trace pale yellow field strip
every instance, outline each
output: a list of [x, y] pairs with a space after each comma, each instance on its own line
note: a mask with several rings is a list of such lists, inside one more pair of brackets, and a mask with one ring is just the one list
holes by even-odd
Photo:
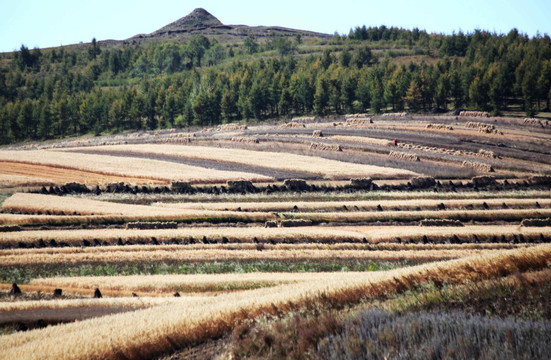
[[317, 212], [289, 213], [284, 213], [284, 216], [288, 218], [309, 220], [316, 221], [336, 221], [343, 222], [366, 221], [386, 221], [390, 220], [401, 221], [417, 221], [425, 219], [455, 219], [465, 221], [494, 221], [498, 220], [507, 221], [519, 221], [525, 218], [544, 218], [551, 217], [551, 209], [503, 209], [495, 210], [453, 210], [439, 211], [435, 210], [415, 211], [392, 211], [370, 212], [361, 211], [355, 212], [329, 212], [325, 213]]
[[323, 303], [342, 304], [356, 302], [363, 298], [374, 297], [410, 289], [415, 283], [429, 281], [446, 282], [450, 284], [488, 279], [509, 275], [517, 271], [528, 271], [550, 265], [551, 245], [541, 245], [530, 249], [505, 251], [446, 262], [441, 262], [376, 273], [339, 273], [340, 277], [329, 278], [318, 281], [303, 282], [228, 294], [210, 298], [190, 306], [175, 304], [162, 305], [147, 309], [51, 327], [35, 331], [14, 334], [0, 337], [0, 359], [119, 359], [123, 357], [127, 359], [151, 358], [173, 348], [173, 344], [189, 344], [223, 334], [241, 321], [264, 314], [283, 313], [307, 304]]
[[[6, 312], [20, 310], [58, 309], [89, 307], [117, 307], [140, 308], [155, 306], [178, 302], [184, 304], [188, 302], [200, 300], [197, 296], [165, 297], [106, 297], [102, 298], [70, 299], [42, 300], [27, 300], [11, 302], [0, 302], [0, 319], [4, 316]], [[94, 293], [89, 291], [90, 294]]]
[[541, 207], [551, 207], [551, 199], [545, 198], [528, 199], [506, 198], [500, 198], [498, 199], [461, 199], [457, 200], [421, 199], [381, 200], [337, 201], [311, 201], [259, 202], [209, 202], [165, 203], [160, 202], [152, 204], [154, 206], [183, 209], [216, 210], [235, 211], [239, 208], [244, 211], [277, 211], [281, 212], [290, 211], [296, 206], [299, 211], [310, 210], [310, 211], [321, 210], [343, 210], [346, 206], [346, 211], [365, 210], [375, 210], [379, 205], [386, 210], [391, 210], [395, 208], [402, 210], [413, 210], [419, 207], [425, 208], [430, 207], [435, 208], [442, 203], [446, 208], [461, 208], [470, 205], [480, 208], [484, 202], [490, 207], [496, 207], [501, 208], [504, 203], [509, 207], [534, 207], [537, 201]]
[[[29, 213], [44, 213], [72, 215], [78, 220], [78, 215], [93, 216], [104, 215], [103, 220], [112, 217], [116, 219], [172, 219], [176, 220], [217, 218], [238, 220], [261, 221], [275, 219], [277, 215], [270, 212], [250, 212], [194, 209], [187, 208], [187, 204], [183, 205], [150, 206], [115, 203], [71, 197], [61, 197], [50, 195], [16, 193], [4, 201], [1, 208], [5, 211]], [[361, 211], [317, 212], [288, 212], [282, 215], [286, 218], [305, 219], [317, 221], [385, 221], [390, 219], [408, 221], [417, 221], [425, 218], [460, 219], [466, 221], [473, 219], [486, 221], [499, 220], [519, 221], [523, 218], [543, 218], [551, 216], [551, 208], [515, 209], [467, 210], [454, 208], [451, 204], [452, 209], [443, 211], [437, 210], [407, 211]], [[13, 224], [63, 220], [63, 218], [51, 218], [41, 215], [30, 215], [26, 217], [18, 214], [0, 214], [0, 223]], [[549, 199], [540, 199], [545, 207], [549, 205]], [[518, 204], [530, 205], [530, 201], [518, 200]], [[491, 200], [493, 206], [499, 206], [500, 200]], [[416, 200], [408, 201], [402, 202], [414, 206]], [[324, 204], [317, 203], [312, 209]], [[259, 209], [267, 209], [259, 204]], [[302, 204], [308, 209], [308, 203]], [[425, 200], [429, 203], [434, 204], [431, 200]], [[389, 202], [398, 205], [399, 202]], [[80, 219], [86, 221], [85, 216]]]
[[28, 150], [14, 151], [2, 150], [0, 154], [0, 160], [9, 161], [15, 161], [30, 164], [48, 165], [89, 171], [100, 174], [135, 177], [169, 181], [186, 181], [195, 183], [223, 182], [231, 180], [247, 179], [253, 181], [273, 181], [273, 178], [257, 174], [242, 172], [224, 171], [164, 161], [104, 155], [84, 154], [63, 151], [45, 150]]
[[257, 166], [276, 169], [307, 172], [333, 179], [344, 179], [352, 177], [386, 176], [409, 177], [418, 175], [412, 171], [368, 165], [357, 164], [340, 161], [326, 159], [318, 157], [282, 153], [235, 149], [196, 146], [153, 144], [137, 144], [135, 145], [116, 145], [82, 148], [87, 150], [102, 151], [122, 151], [130, 153], [170, 155], [196, 159], [201, 159]]
[[[303, 242], [320, 243], [331, 241], [339, 242], [343, 241], [361, 243], [364, 237], [371, 243], [394, 241], [397, 236], [405, 240], [410, 238], [419, 240], [424, 234], [433, 239], [447, 239], [454, 234], [468, 240], [475, 234], [482, 239], [487, 239], [494, 235], [498, 236], [504, 235], [509, 238], [514, 234], [530, 237], [538, 237], [540, 233], [547, 236], [551, 236], [551, 227], [521, 227], [517, 225], [466, 225], [461, 227], [382, 226], [311, 226], [288, 228], [243, 227], [187, 227], [175, 229], [136, 230], [116, 229], [85, 229], [63, 230], [34, 230], [14, 232], [0, 232], [0, 244], [11, 244], [36, 242], [42, 238], [47, 244], [51, 238], [58, 242], [64, 241], [68, 243], [81, 245], [84, 239], [92, 242], [94, 239], [114, 243], [120, 238], [125, 241], [148, 241], [154, 237], [160, 242], [168, 242], [173, 239], [181, 241], [193, 237], [196, 242], [201, 242], [203, 236], [210, 240], [220, 242], [222, 237], [227, 237], [229, 242], [244, 243], [252, 243], [255, 237], [262, 242], [268, 242], [272, 240], [279, 242], [285, 240], [295, 243]], [[226, 244], [208, 245], [186, 245], [190, 249], [211, 249], [215, 247], [222, 249], [237, 247], [254, 249], [255, 244]], [[159, 246], [173, 246], [177, 249], [182, 245], [155, 245]], [[310, 245], [317, 248], [327, 245]], [[283, 243], [274, 246], [285, 247]], [[300, 244], [301, 248], [306, 248], [305, 244]], [[0, 250], [1, 254], [9, 250]], [[343, 247], [353, 246], [342, 244]], [[58, 252], [64, 250], [59, 247]]]
[[[185, 219], [187, 217], [205, 217], [222, 215], [220, 211], [173, 209], [141, 205], [125, 204], [70, 197], [63, 197], [52, 195], [48, 195], [24, 193], [16, 193], [4, 201], [1, 208], [5, 211], [10, 211], [32, 213], [46, 213], [47, 210], [52, 214], [81, 215], [109, 215], [125, 217], [160, 218], [169, 218], [173, 217]], [[240, 218], [253, 218], [256, 216], [263, 218], [270, 218], [274, 215], [263, 213], [223, 212], [223, 216], [234, 216]]]
[[49, 185], [53, 185], [54, 183], [52, 180], [46, 177], [19, 175], [6, 174], [2, 173], [0, 168], [0, 185], [7, 186], [24, 186]]
[[192, 236], [196, 242], [200, 242], [203, 236], [220, 241], [223, 235], [233, 242], [252, 242], [255, 236], [258, 240], [267, 241], [271, 239], [280, 241], [286, 239], [297, 241], [311, 241], [322, 242], [328, 240], [335, 240], [342, 241], [346, 240], [361, 241], [368, 231], [356, 230], [351, 227], [345, 230], [338, 227], [326, 227], [322, 228], [316, 227], [275, 228], [253, 227], [186, 227], [176, 229], [139, 230], [133, 229], [98, 229], [88, 230], [84, 229], [66, 230], [45, 230], [14, 232], [0, 232], [0, 243], [20, 242], [32, 242], [41, 239], [45, 241], [51, 239], [72, 243], [77, 242], [81, 243], [83, 239], [91, 240], [95, 239], [112, 242], [121, 238], [127, 241], [144, 240], [150, 240], [153, 236], [159, 241], [168, 241], [174, 238], [187, 241]]
[[145, 262], [186, 262], [209, 261], [260, 261], [264, 260], [291, 261], [314, 260], [356, 259], [379, 261], [427, 261], [458, 258], [481, 253], [494, 251], [492, 250], [469, 249], [437, 250], [406, 250], [402, 251], [382, 250], [306, 250], [302, 249], [294, 251], [284, 250], [225, 250], [221, 249], [189, 250], [182, 247], [175, 249], [153, 249], [149, 251], [137, 251], [131, 252], [125, 248], [101, 247], [99, 251], [91, 252], [81, 248], [73, 248], [73, 252], [56, 252], [54, 247], [51, 252], [37, 252], [29, 250], [25, 252], [14, 253], [0, 256], [0, 266], [14, 266], [64, 263], [68, 265], [73, 265], [94, 263]]
[[176, 291], [194, 292], [208, 289], [223, 290], [230, 290], [244, 288], [251, 286], [258, 288], [296, 282], [322, 280], [335, 275], [333, 273], [262, 273], [196, 274], [174, 275], [143, 275], [121, 276], [57, 277], [31, 280], [30, 285], [47, 286], [60, 288], [99, 289], [113, 291], [131, 291], [139, 293], [145, 292], [150, 293], [172, 293]]
[[0, 161], [0, 173], [4, 176], [20, 176], [34, 178], [38, 177], [43, 180], [41, 185], [46, 185], [49, 183], [62, 184], [70, 182], [77, 182], [89, 185], [116, 183], [123, 182], [133, 184], [167, 184], [168, 180], [156, 180], [149, 178], [126, 176], [107, 175], [96, 171], [89, 171], [52, 165], [43, 165], [35, 163], [25, 163], [19, 162], [15, 161]]
[[359, 136], [334, 135], [323, 137], [330, 140], [359, 143], [372, 145], [389, 146], [393, 145], [393, 141], [384, 139], [375, 138]]

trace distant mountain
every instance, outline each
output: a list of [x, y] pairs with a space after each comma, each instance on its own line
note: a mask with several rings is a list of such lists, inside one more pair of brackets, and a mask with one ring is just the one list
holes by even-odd
[[245, 25], [226, 25], [221, 22], [214, 16], [204, 9], [198, 8], [187, 15], [149, 34], [138, 34], [126, 40], [121, 41], [109, 40], [101, 42], [105, 45], [111, 44], [114, 45], [122, 43], [127, 44], [136, 44], [148, 42], [163, 41], [169, 41], [184, 42], [195, 36], [202, 35], [215, 38], [222, 43], [228, 43], [241, 42], [246, 37], [250, 35], [259, 38], [273, 36], [295, 36], [299, 34], [304, 37], [330, 38], [332, 35], [310, 31], [293, 29], [276, 26], [257, 26], [253, 27]]

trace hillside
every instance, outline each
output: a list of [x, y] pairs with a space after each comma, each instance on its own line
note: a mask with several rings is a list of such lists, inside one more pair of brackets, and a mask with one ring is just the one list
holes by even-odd
[[110, 40], [48, 49], [29, 49], [24, 46], [18, 52], [0, 54], [0, 143], [7, 144], [28, 140], [42, 140], [89, 134], [97, 135], [129, 130], [179, 128], [216, 125], [237, 120], [247, 122], [287, 119], [298, 116], [315, 116], [321, 118], [357, 113], [379, 114], [389, 112], [458, 114], [461, 109], [481, 111], [496, 116], [530, 117], [530, 121], [547, 131], [551, 92], [551, 41], [548, 36], [530, 38], [513, 29], [507, 35], [478, 31], [471, 34], [431, 34], [416, 28], [410, 30], [391, 27], [356, 27], [347, 35], [329, 35], [280, 27], [235, 25], [225, 25], [204, 9], [197, 9], [188, 15], [149, 34], [138, 35], [123, 41]]

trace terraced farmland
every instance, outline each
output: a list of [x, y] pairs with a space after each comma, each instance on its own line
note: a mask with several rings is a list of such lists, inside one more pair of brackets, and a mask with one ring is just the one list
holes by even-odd
[[[412, 311], [454, 308], [477, 316], [495, 303], [500, 330], [502, 316], [521, 316], [527, 329], [545, 329], [551, 320], [544, 298], [548, 295], [551, 263], [551, 156], [548, 147], [551, 136], [547, 128], [537, 130], [513, 119], [476, 119], [446, 116], [357, 117], [295, 120], [287, 124], [247, 126], [241, 124], [195, 131], [133, 133], [0, 149], [0, 187], [3, 194], [0, 217], [0, 359], [54, 358], [133, 359], [196, 355], [204, 358], [211, 344], [222, 357], [246, 358], [255, 351], [261, 358], [285, 344], [307, 344], [302, 351], [331, 358], [342, 341], [353, 341], [352, 330], [380, 320], [401, 330]], [[502, 293], [515, 294], [521, 288], [530, 300], [518, 299], [518, 305], [500, 308]], [[442, 315], [427, 315], [426, 322], [439, 323]], [[536, 343], [546, 337], [535, 330]], [[519, 327], [509, 333], [524, 334]], [[397, 315], [375, 312], [393, 310]], [[392, 151], [406, 156], [389, 156]], [[265, 344], [254, 350], [253, 343]], [[315, 336], [303, 332], [311, 328]]]

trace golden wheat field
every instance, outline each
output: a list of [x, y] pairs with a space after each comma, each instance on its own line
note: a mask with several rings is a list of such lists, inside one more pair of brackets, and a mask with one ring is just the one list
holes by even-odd
[[[248, 165], [285, 170], [300, 171], [319, 175], [331, 179], [343, 179], [366, 176], [377, 177], [410, 177], [418, 174], [411, 171], [374, 166], [370, 165], [354, 164], [349, 162], [330, 160], [318, 157], [290, 154], [284, 154], [271, 152], [235, 149], [223, 149], [211, 147], [191, 146], [146, 144], [148, 145], [115, 145], [87, 148], [81, 150], [94, 151], [108, 154], [112, 152], [132, 154], [142, 154], [171, 155], [183, 158], [197, 159]], [[70, 151], [78, 151], [78, 148]]]
[[[105, 155], [83, 154], [51, 150], [22, 150], [20, 151], [0, 151], [0, 160], [9, 161], [16, 159], [18, 163], [28, 164], [57, 169], [65, 169], [88, 172], [88, 179], [83, 183], [92, 184], [103, 183], [114, 180], [123, 180], [131, 184], [137, 179], [141, 179], [140, 183], [166, 181], [187, 181], [197, 183], [215, 183], [230, 180], [248, 179], [254, 181], [271, 181], [271, 177], [235, 171], [223, 171], [188, 165], [147, 159], [138, 159], [130, 157], [120, 157]], [[79, 181], [79, 178], [66, 175], [67, 182], [74, 181]], [[10, 174], [13, 165], [9, 163], [5, 165], [7, 174]], [[40, 168], [36, 168], [36, 175], [41, 176]]]
[[[551, 158], [534, 138], [541, 135], [517, 122], [497, 123], [483, 119], [478, 126], [493, 132], [484, 134], [460, 117], [378, 116], [371, 123], [361, 114], [337, 119], [299, 120], [287, 124], [234, 124], [198, 130], [119, 134], [0, 148], [0, 359], [205, 359], [253, 358], [264, 349], [275, 358], [310, 358], [317, 346], [345, 333], [344, 327], [357, 323], [356, 313], [377, 308], [413, 316], [458, 310], [465, 318], [474, 314], [546, 324], [550, 321], [548, 303], [551, 256], [551, 178], [548, 171]], [[265, 347], [243, 356], [236, 351], [252, 344]], [[280, 348], [282, 344], [302, 347], [299, 355]], [[387, 155], [395, 149], [410, 156], [394, 158]]]
[[[88, 320], [74, 324], [60, 325], [37, 331], [0, 337], [0, 345], [7, 350], [2, 352], [2, 358], [33, 358], [35, 354], [47, 354], [49, 358], [70, 359], [83, 358], [98, 359], [138, 358], [151, 357], [161, 353], [173, 343], [195, 342], [202, 338], [220, 335], [239, 321], [265, 313], [285, 311], [303, 306], [312, 301], [317, 301], [337, 304], [357, 301], [362, 298], [398, 291], [413, 285], [416, 281], [445, 280], [451, 283], [479, 279], [487, 279], [510, 274], [521, 269], [537, 268], [549, 265], [551, 250], [550, 245], [542, 245], [526, 250], [511, 250], [446, 262], [435, 263], [381, 273], [355, 274], [341, 274], [321, 280], [275, 286], [266, 289], [250, 290], [208, 299], [199, 299], [188, 306], [177, 304], [162, 305], [147, 309]], [[55, 341], [62, 338], [63, 342]]]

